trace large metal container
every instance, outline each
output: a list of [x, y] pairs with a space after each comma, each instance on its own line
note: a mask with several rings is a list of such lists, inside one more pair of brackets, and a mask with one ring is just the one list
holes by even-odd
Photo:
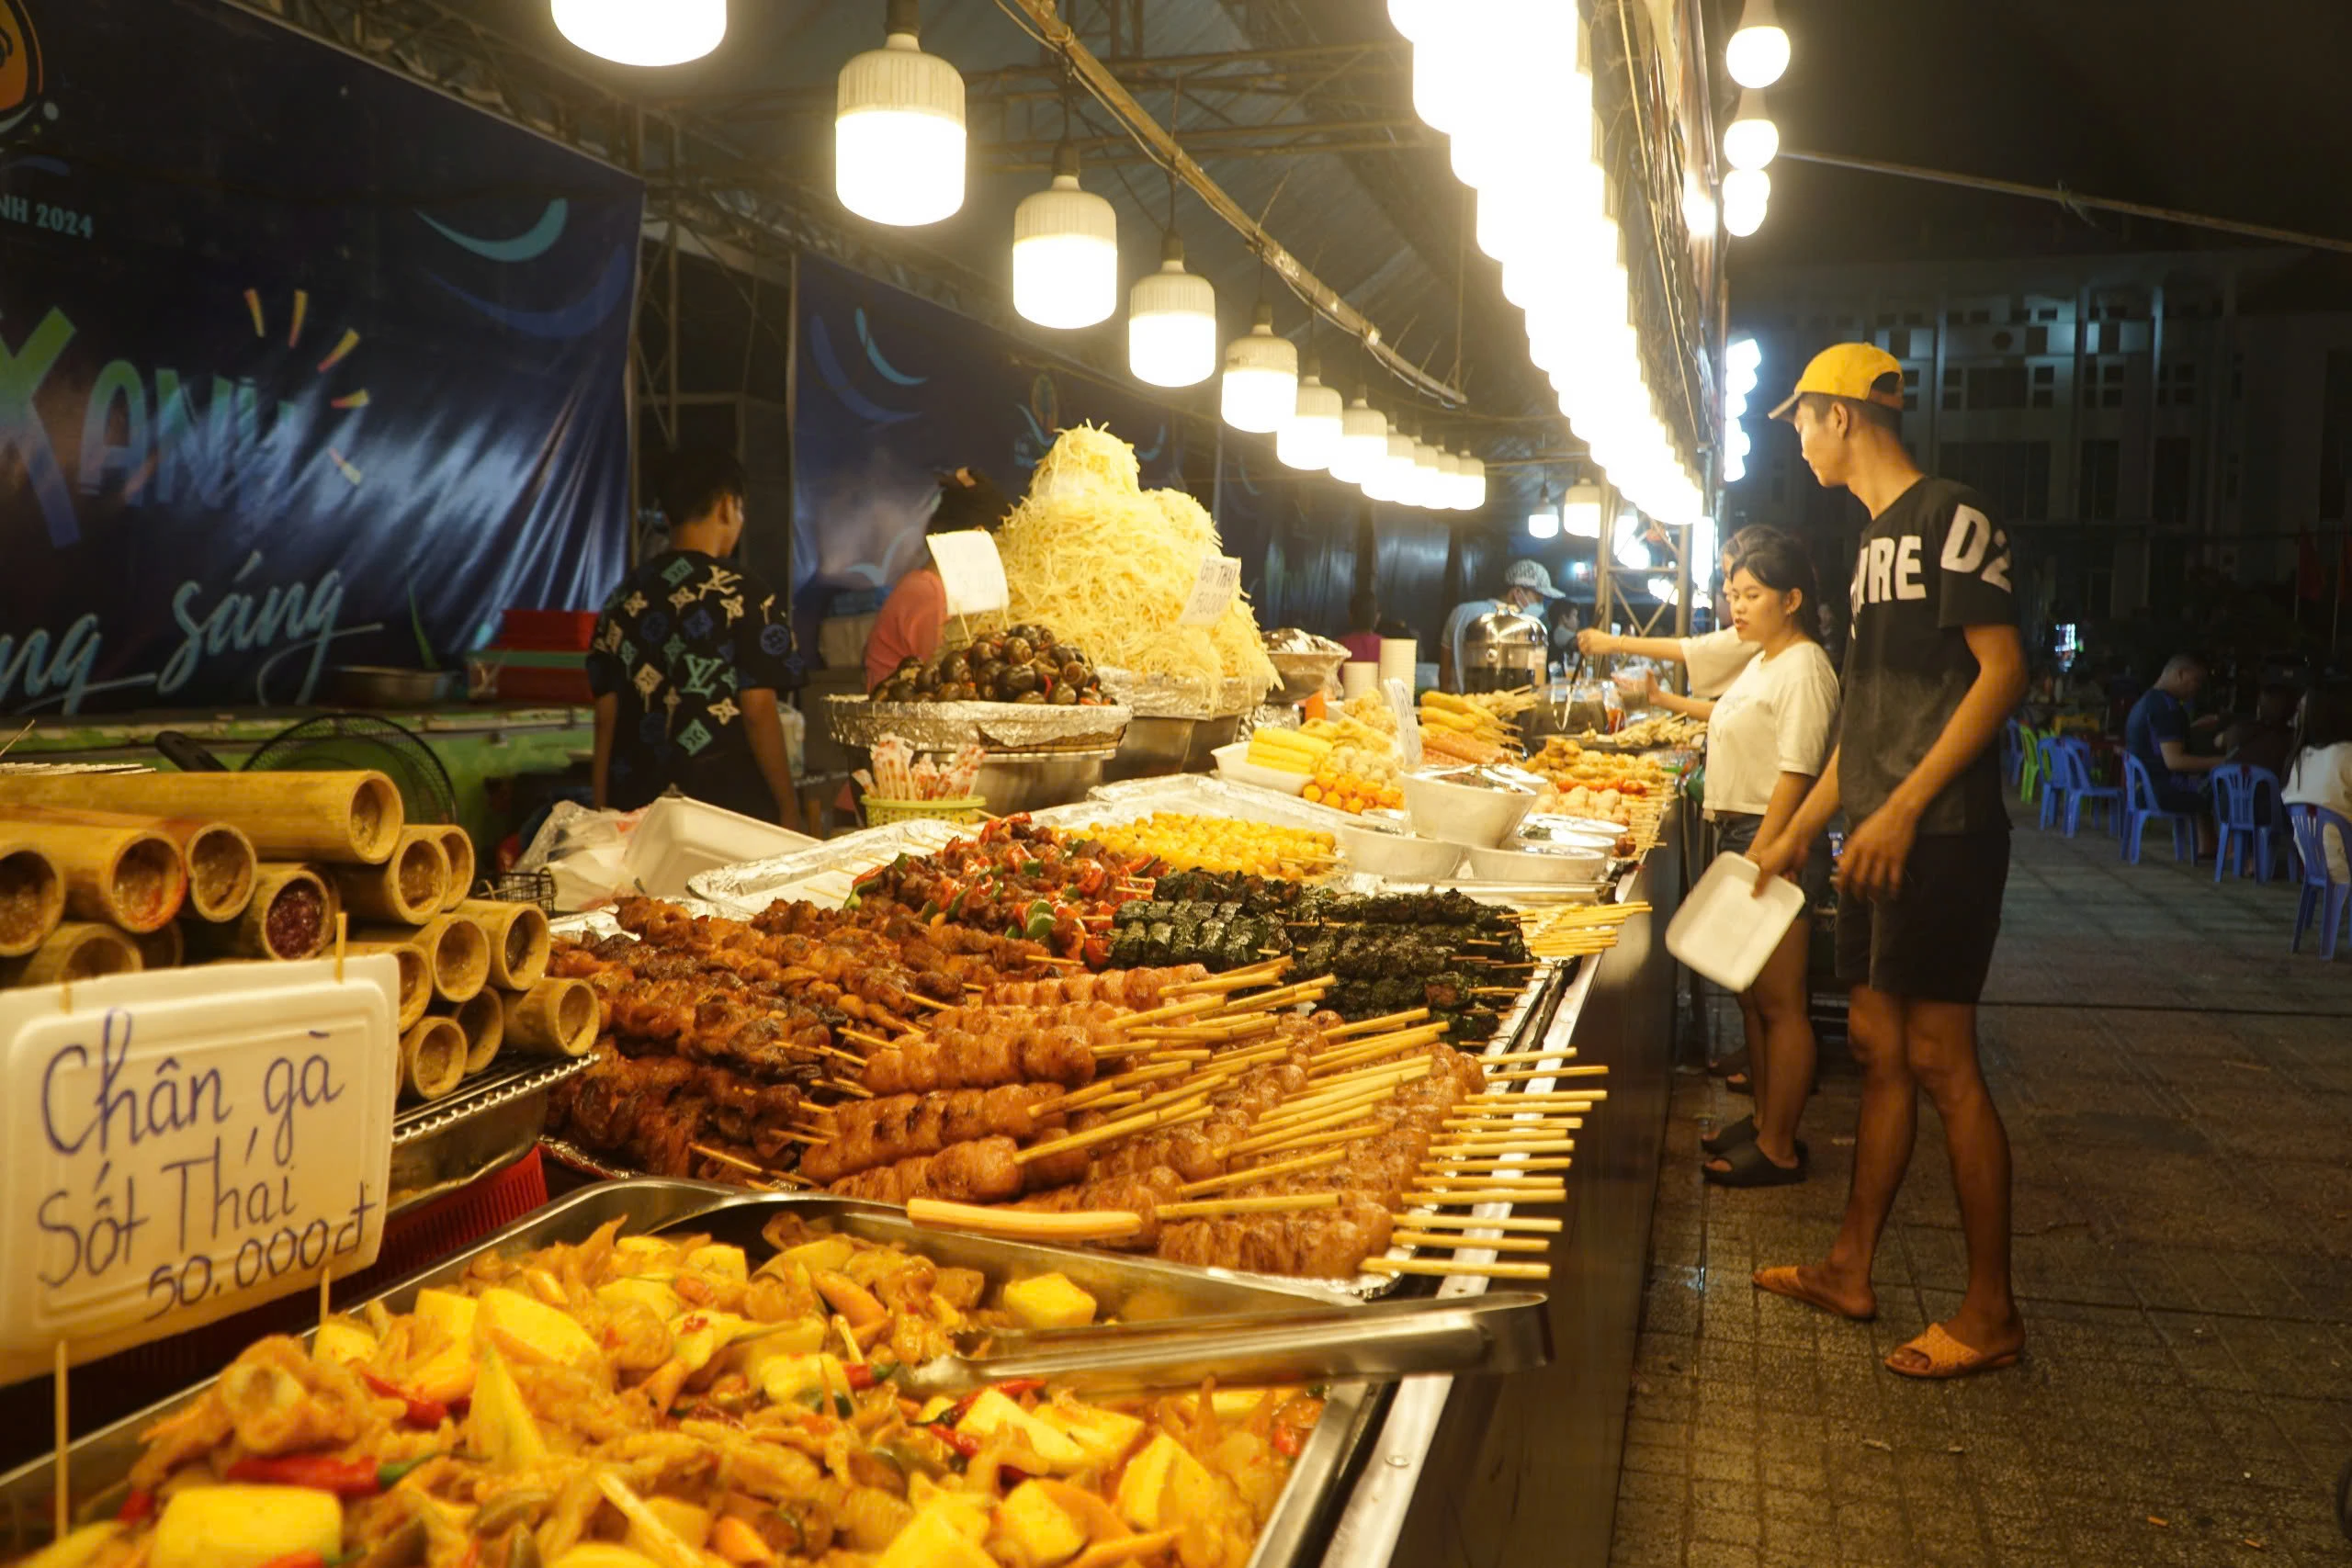
[[992, 815], [1013, 815], [1084, 800], [1089, 791], [1103, 782], [1106, 763], [1119, 754], [1114, 748], [1088, 752], [989, 752], [979, 770], [976, 788]]
[[[1347, 1294], [1311, 1285], [1172, 1265], [1106, 1253], [1052, 1248], [914, 1226], [899, 1210], [821, 1195], [760, 1193], [677, 1179], [644, 1178], [585, 1187], [375, 1297], [392, 1312], [408, 1311], [420, 1289], [457, 1281], [477, 1256], [583, 1241], [600, 1225], [617, 1217], [635, 1234], [691, 1229], [765, 1255], [762, 1227], [786, 1208], [865, 1240], [899, 1244], [944, 1264], [980, 1270], [993, 1287], [1051, 1270], [1060, 1272], [1097, 1299], [1105, 1314], [1132, 1321], [1168, 1316], [1194, 1317], [1346, 1303]], [[1337, 1383], [1329, 1391], [1324, 1417], [1310, 1435], [1252, 1555], [1249, 1568], [1275, 1568], [1297, 1562], [1326, 1532], [1335, 1481], [1378, 1404], [1366, 1386]], [[125, 1496], [126, 1476], [141, 1450], [138, 1433], [210, 1387], [209, 1379], [74, 1442], [70, 1456], [79, 1518], [110, 1518]], [[0, 1477], [0, 1554], [16, 1555], [46, 1540], [53, 1483], [54, 1459], [42, 1459]]]
[[1464, 666], [1462, 674], [1464, 691], [1473, 693], [1518, 689], [1538, 685], [1544, 682], [1549, 641], [1542, 621], [1513, 610], [1498, 609], [1486, 613], [1470, 623], [1464, 638]]

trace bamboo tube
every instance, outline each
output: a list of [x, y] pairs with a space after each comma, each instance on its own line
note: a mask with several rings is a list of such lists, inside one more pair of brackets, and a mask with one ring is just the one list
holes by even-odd
[[55, 865], [41, 849], [27, 840], [0, 836], [0, 959], [20, 958], [36, 951], [46, 942], [63, 918], [66, 886]]
[[439, 915], [417, 927], [375, 924], [358, 927], [352, 934], [356, 940], [371, 942], [408, 942], [422, 948], [430, 961], [433, 992], [441, 1001], [460, 1002], [478, 993], [487, 982], [490, 962], [488, 939], [478, 923], [459, 914]]
[[66, 912], [75, 919], [113, 924], [137, 935], [153, 931], [175, 918], [186, 897], [187, 878], [177, 844], [151, 829], [41, 824], [28, 832], [63, 877]]
[[388, 953], [395, 958], [398, 967], [396, 1026], [403, 1032], [412, 1027], [426, 1013], [432, 996], [430, 959], [424, 949], [414, 942], [347, 941], [345, 951], [347, 959]]
[[153, 932], [135, 935], [132, 940], [141, 957], [142, 970], [166, 969], [180, 966], [186, 955], [185, 933], [179, 922], [172, 922]]
[[57, 807], [0, 806], [0, 818], [33, 823], [142, 829], [161, 833], [176, 844], [187, 874], [187, 907], [203, 919], [219, 922], [232, 919], [242, 913], [252, 895], [257, 855], [248, 837], [229, 822], [176, 817], [159, 817]]
[[504, 1005], [499, 993], [487, 987], [464, 1002], [456, 1004], [442, 1003], [435, 1010], [454, 1019], [467, 1038], [467, 1052], [464, 1071], [469, 1077], [488, 1067], [500, 1050], [504, 1033]]
[[107, 975], [136, 972], [141, 967], [141, 956], [130, 938], [111, 925], [69, 920], [59, 923], [49, 937], [28, 956], [0, 962], [0, 987], [37, 986], [96, 978]]
[[356, 918], [420, 926], [442, 912], [451, 871], [435, 828], [402, 828], [394, 852], [381, 864], [327, 868], [343, 907]]
[[441, 1014], [429, 1014], [401, 1036], [401, 1068], [402, 1087], [424, 1100], [440, 1098], [456, 1089], [464, 1077], [467, 1050], [466, 1035], [455, 1020]]
[[524, 993], [499, 992], [503, 1006], [505, 1039], [511, 1049], [536, 1055], [578, 1057], [592, 1046], [601, 1028], [601, 1008], [593, 987], [580, 979], [545, 979]]
[[53, 806], [227, 821], [246, 834], [260, 855], [277, 860], [314, 859], [339, 863], [379, 863], [391, 855], [402, 823], [401, 797], [390, 779], [379, 772], [353, 771], [267, 773], [12, 773], [0, 777], [0, 806]]
[[507, 991], [527, 991], [544, 977], [551, 953], [551, 938], [548, 918], [537, 906], [525, 903], [468, 899], [457, 905], [457, 912], [480, 923], [488, 940], [491, 984]]
[[256, 869], [254, 893], [240, 919], [220, 925], [206, 923], [192, 926], [187, 934], [192, 952], [208, 959], [234, 958], [295, 961], [317, 957], [333, 941], [334, 900], [325, 882], [310, 867], [299, 864], [264, 862]]
[[477, 857], [470, 835], [462, 826], [443, 825], [428, 830], [437, 833], [449, 867], [448, 888], [442, 904], [442, 912], [451, 912], [471, 896], [477, 872]]

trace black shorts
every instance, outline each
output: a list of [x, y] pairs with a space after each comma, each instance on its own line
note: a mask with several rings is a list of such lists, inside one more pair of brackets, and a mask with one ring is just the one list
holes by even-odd
[[1998, 933], [2009, 857], [2009, 834], [2000, 831], [1918, 837], [1905, 866], [1900, 894], [1889, 900], [1867, 904], [1841, 892], [1838, 907], [1836, 964], [1839, 981], [1912, 999], [1973, 1005], [1984, 988]]

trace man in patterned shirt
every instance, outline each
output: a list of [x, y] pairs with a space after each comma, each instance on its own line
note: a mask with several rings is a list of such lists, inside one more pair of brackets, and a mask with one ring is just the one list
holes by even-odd
[[760, 579], [729, 561], [745, 527], [746, 472], [736, 457], [716, 449], [692, 449], [674, 456], [660, 491], [671, 547], [641, 563], [620, 585], [602, 610], [587, 666], [595, 697], [594, 792], [598, 807], [628, 810], [645, 806], [673, 785], [690, 797], [797, 829], [801, 824], [778, 708], [778, 694], [797, 687], [789, 629], [776, 594]]

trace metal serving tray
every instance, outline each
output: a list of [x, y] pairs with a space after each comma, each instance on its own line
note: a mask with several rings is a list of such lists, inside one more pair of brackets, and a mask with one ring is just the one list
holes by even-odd
[[401, 1110], [394, 1119], [388, 1215], [396, 1215], [508, 1167], [526, 1155], [545, 1131], [552, 1086], [587, 1068], [588, 1058], [556, 1060], [518, 1057], [479, 1074], [449, 1096]]
[[[821, 1195], [756, 1193], [689, 1180], [643, 1178], [590, 1187], [558, 1201], [373, 1298], [393, 1312], [407, 1311], [421, 1289], [457, 1281], [476, 1257], [581, 1241], [616, 1217], [634, 1235], [691, 1228], [767, 1256], [762, 1230], [777, 1213], [789, 1210], [864, 1240], [899, 1244], [946, 1265], [977, 1269], [994, 1286], [1057, 1270], [1096, 1297], [1108, 1314], [1134, 1320], [1258, 1313], [1347, 1302], [1346, 1294], [1293, 1281], [1272, 1281], [1105, 1254], [1073, 1251], [917, 1227], [897, 1210]], [[1310, 1435], [1250, 1559], [1250, 1568], [1288, 1568], [1318, 1535], [1346, 1455], [1363, 1435], [1374, 1392], [1362, 1384], [1333, 1385], [1323, 1418]], [[209, 1379], [76, 1441], [69, 1453], [80, 1517], [108, 1517], [120, 1504], [126, 1476], [140, 1452], [139, 1432], [198, 1397], [212, 1382]], [[0, 1477], [0, 1551], [14, 1555], [47, 1540], [53, 1483], [54, 1458], [34, 1461]]]
[[828, 840], [816, 846], [786, 854], [701, 873], [689, 880], [690, 890], [727, 912], [740, 916], [761, 912], [775, 901], [800, 898], [830, 908], [839, 908], [846, 898], [851, 879], [901, 854], [915, 856], [932, 853], [956, 838], [975, 836], [978, 826], [928, 818], [917, 818], [870, 828]]

